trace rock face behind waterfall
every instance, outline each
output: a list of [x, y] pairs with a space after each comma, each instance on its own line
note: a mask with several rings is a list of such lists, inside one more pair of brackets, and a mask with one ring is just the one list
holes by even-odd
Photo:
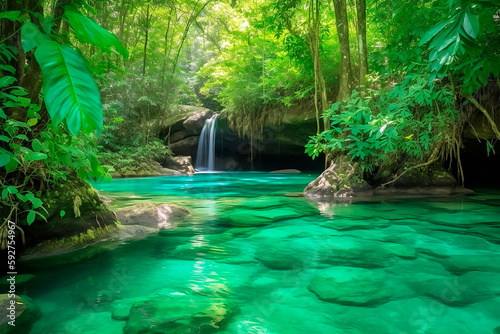
[[200, 134], [207, 119], [210, 119], [214, 114], [211, 110], [199, 107], [191, 106], [180, 106], [176, 109], [180, 109], [175, 113], [179, 114], [178, 119], [165, 129], [161, 133], [162, 138], [166, 138], [166, 144], [170, 144], [170, 148], [175, 155], [184, 156], [190, 156], [195, 159], [198, 147], [199, 139]]
[[[304, 151], [304, 146], [308, 141], [310, 135], [316, 131], [316, 124], [314, 116], [303, 112], [303, 108], [293, 113], [287, 112], [282, 120], [264, 125], [261, 132], [250, 137], [242, 135], [238, 130], [238, 126], [225, 115], [217, 119], [216, 153], [215, 164], [215, 170], [279, 170], [283, 169], [318, 170], [323, 167], [320, 159], [314, 160], [310, 159]], [[177, 106], [171, 111], [175, 116], [166, 121], [164, 127], [160, 133], [160, 138], [165, 138], [165, 144], [170, 146], [172, 153], [177, 156], [190, 156], [193, 162], [197, 162], [197, 152], [200, 140], [200, 134], [207, 120], [213, 116], [214, 112], [208, 109], [192, 106]], [[175, 166], [163, 166], [179, 170]]]

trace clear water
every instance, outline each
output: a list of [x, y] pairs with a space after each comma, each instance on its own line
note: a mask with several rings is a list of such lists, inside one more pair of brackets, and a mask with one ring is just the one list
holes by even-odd
[[[474, 196], [439, 199], [386, 200], [349, 204], [316, 204], [293, 194], [301, 191], [316, 175], [301, 174], [295, 175], [257, 173], [217, 173], [192, 176], [114, 180], [110, 185], [95, 185], [103, 194], [113, 199], [114, 208], [146, 201], [179, 204], [192, 210], [190, 219], [174, 228], [142, 240], [117, 243], [110, 242], [70, 255], [86, 260], [63, 264], [69, 257], [41, 260], [25, 264], [23, 273], [35, 275], [22, 288], [24, 294], [32, 298], [42, 310], [42, 317], [33, 327], [31, 333], [123, 333], [127, 320], [114, 320], [112, 316], [136, 306], [135, 321], [143, 324], [143, 333], [329, 333], [370, 334], [375, 333], [490, 334], [500, 332], [500, 192], [480, 191]], [[208, 317], [213, 324], [199, 326]]]

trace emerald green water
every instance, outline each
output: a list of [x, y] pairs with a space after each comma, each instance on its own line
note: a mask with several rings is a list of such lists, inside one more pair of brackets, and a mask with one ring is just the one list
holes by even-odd
[[439, 199], [385, 200], [349, 204], [316, 204], [293, 194], [301, 191], [316, 175], [293, 175], [258, 173], [222, 173], [175, 177], [114, 180], [110, 185], [96, 185], [102, 194], [113, 199], [112, 207], [116, 208], [144, 201], [178, 204], [191, 210], [192, 216], [184, 223], [142, 240], [104, 243], [71, 255], [85, 260], [62, 264], [69, 256], [24, 263], [24, 274], [34, 274], [33, 278], [19, 288], [41, 308], [42, 314], [30, 333], [125, 333], [155, 333], [332, 333], [459, 334], [464, 333], [487, 334], [500, 333], [500, 192], [480, 191], [474, 196]]

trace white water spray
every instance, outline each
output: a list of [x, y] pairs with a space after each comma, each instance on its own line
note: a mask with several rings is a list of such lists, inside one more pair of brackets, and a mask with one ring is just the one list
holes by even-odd
[[209, 119], [207, 119], [203, 128], [200, 135], [200, 139], [198, 147], [196, 163], [195, 169], [199, 171], [215, 171], [215, 139], [216, 131], [215, 127], [216, 119], [218, 115], [214, 115]]

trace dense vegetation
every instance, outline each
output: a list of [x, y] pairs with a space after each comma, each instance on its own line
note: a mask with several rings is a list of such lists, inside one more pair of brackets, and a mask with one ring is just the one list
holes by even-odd
[[500, 137], [494, 116], [500, 88], [500, 4], [498, 0], [367, 1], [363, 0], [262, 0], [258, 1], [216, 0], [84, 0], [62, 1], [25, 0], [2, 2], [0, 52], [0, 117], [2, 132], [0, 136], [0, 176], [2, 217], [30, 224], [37, 218], [45, 219], [51, 215], [43, 202], [55, 185], [77, 179], [108, 179], [112, 169], [138, 170], [162, 161], [170, 152], [160, 135], [162, 129], [173, 117], [177, 105], [198, 105], [221, 111], [243, 135], [258, 135], [264, 125], [279, 121], [288, 114], [316, 118], [317, 128], [305, 150], [314, 158], [322, 154], [330, 158], [341, 153], [360, 163], [364, 174], [372, 174], [380, 167], [391, 162], [404, 163], [406, 167], [427, 165], [443, 159], [458, 161], [459, 175], [463, 131], [473, 117], [482, 116], [493, 134], [485, 139], [485, 154], [494, 153], [494, 144]]

